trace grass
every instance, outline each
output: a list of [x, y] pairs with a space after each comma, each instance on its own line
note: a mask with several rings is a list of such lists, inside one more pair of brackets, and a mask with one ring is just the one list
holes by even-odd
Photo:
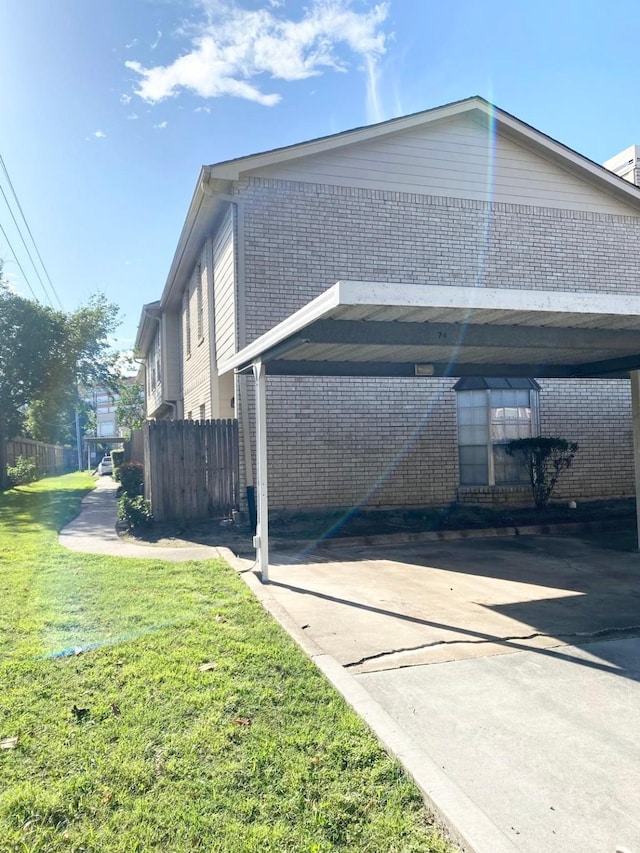
[[363, 851], [374, 853], [446, 851], [446, 844], [428, 826], [419, 792], [308, 660], [260, 607], [237, 576], [222, 560], [181, 564], [74, 554], [58, 546], [55, 532], [76, 514], [80, 497], [92, 486], [84, 475], [67, 475], [1, 494], [0, 498], [0, 739], [18, 736], [17, 749], [0, 750], [0, 851], [106, 853], [221, 851], [225, 853]]

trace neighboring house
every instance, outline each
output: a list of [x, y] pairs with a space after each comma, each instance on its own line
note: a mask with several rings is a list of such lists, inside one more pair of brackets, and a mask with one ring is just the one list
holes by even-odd
[[[143, 309], [135, 345], [145, 361], [147, 418], [239, 418], [243, 461], [249, 451], [253, 400], [244, 377], [229, 369], [234, 355], [342, 280], [458, 290], [473, 288], [528, 293], [535, 291], [640, 295], [640, 190], [636, 186], [640, 151], [634, 146], [611, 160], [607, 170], [477, 97], [429, 111], [202, 168], [161, 299]], [[537, 373], [533, 363], [523, 363], [523, 376], [468, 375], [407, 352], [406, 362], [416, 362], [416, 377], [400, 370], [361, 371], [363, 376], [320, 375], [329, 360], [340, 360], [340, 343], [296, 366], [297, 375], [268, 376], [268, 440], [270, 505], [274, 510], [367, 504], [375, 506], [442, 505], [455, 500], [520, 502], [529, 499], [521, 470], [504, 455], [504, 440], [539, 433], [576, 439], [581, 447], [573, 467], [561, 481], [558, 496], [577, 499], [630, 495], [634, 490], [630, 384], [627, 378], [570, 379], [562, 370]], [[402, 361], [401, 345], [388, 361]], [[606, 375], [626, 377], [625, 366]], [[458, 324], [461, 342], [467, 330]]]
[[[118, 394], [105, 388], [93, 388], [87, 392], [85, 399], [89, 402], [95, 412], [96, 420], [96, 438], [116, 438], [124, 435], [117, 420], [117, 410], [119, 399]], [[128, 377], [122, 381], [127, 384], [133, 384], [137, 381], [135, 377]]]

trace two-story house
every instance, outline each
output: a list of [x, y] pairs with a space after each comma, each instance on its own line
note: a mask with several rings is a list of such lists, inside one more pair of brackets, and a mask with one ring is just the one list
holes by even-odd
[[443, 505], [455, 500], [527, 502], [528, 492], [520, 471], [503, 452], [506, 439], [542, 433], [578, 440], [580, 451], [557, 495], [578, 500], [634, 493], [630, 371], [640, 367], [637, 339], [640, 292], [640, 190], [629, 179], [638, 173], [635, 147], [601, 167], [478, 96], [421, 113], [202, 168], [161, 299], [143, 309], [136, 345], [146, 361], [147, 418], [237, 418], [240, 424], [242, 469], [250, 481], [254, 459], [252, 364], [266, 364], [267, 438], [270, 508]]

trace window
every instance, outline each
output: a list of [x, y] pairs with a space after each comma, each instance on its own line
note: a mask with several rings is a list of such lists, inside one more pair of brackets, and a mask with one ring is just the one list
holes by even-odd
[[189, 289], [188, 287], [184, 294], [183, 301], [184, 329], [185, 353], [186, 357], [189, 358], [191, 354], [191, 327]]
[[197, 338], [199, 343], [203, 338], [204, 333], [203, 314], [203, 304], [202, 281], [202, 269], [200, 263], [196, 267], [196, 290], [197, 312]]
[[205, 404], [201, 404], [199, 408], [199, 417], [200, 421], [204, 421], [206, 418], [206, 408]]
[[508, 456], [505, 445], [512, 439], [530, 437], [538, 434], [538, 384], [532, 379], [470, 378], [456, 382], [458, 423], [458, 442], [461, 485], [471, 486], [520, 484], [528, 482], [526, 468], [521, 461]]

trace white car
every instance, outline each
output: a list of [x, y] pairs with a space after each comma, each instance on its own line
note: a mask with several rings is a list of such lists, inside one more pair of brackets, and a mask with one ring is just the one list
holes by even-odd
[[113, 466], [112, 459], [110, 455], [105, 455], [101, 461], [98, 466], [98, 474], [102, 476], [103, 475], [107, 474], [111, 475], [113, 472]]

